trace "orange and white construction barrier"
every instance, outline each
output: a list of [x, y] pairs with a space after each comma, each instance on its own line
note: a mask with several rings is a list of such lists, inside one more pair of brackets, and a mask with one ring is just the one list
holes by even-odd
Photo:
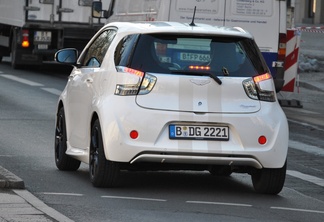
[[285, 82], [282, 91], [293, 92], [294, 92], [295, 88], [295, 84], [298, 71], [298, 59], [300, 43], [300, 38], [301, 34], [300, 29], [288, 29], [287, 32], [286, 53], [285, 64], [284, 68], [285, 68], [284, 78]]
[[302, 27], [297, 27], [296, 29], [306, 32], [322, 33], [324, 33], [324, 26], [300, 26]]

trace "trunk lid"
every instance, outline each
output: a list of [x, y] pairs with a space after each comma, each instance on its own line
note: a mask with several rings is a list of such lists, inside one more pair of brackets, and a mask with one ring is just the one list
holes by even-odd
[[149, 94], [136, 96], [136, 103], [141, 107], [149, 109], [172, 111], [207, 113], [251, 113], [259, 111], [261, 107], [260, 101], [251, 99], [246, 95], [242, 82], [247, 77], [219, 77], [222, 82], [221, 85], [212, 78], [208, 76], [200, 76], [171, 74], [163, 74], [149, 73], [157, 77], [156, 84], [153, 89]]

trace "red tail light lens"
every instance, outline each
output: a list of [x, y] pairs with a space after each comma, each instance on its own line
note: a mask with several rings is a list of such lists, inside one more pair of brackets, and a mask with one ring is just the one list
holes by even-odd
[[30, 44], [29, 41], [29, 31], [27, 30], [22, 30], [22, 41], [21, 46], [24, 48], [28, 48]]
[[272, 77], [270, 74], [266, 73], [262, 75], [260, 75], [253, 77], [254, 82], [257, 83], [258, 83], [265, 80], [271, 79]]
[[278, 59], [279, 61], [283, 61], [285, 60], [286, 52], [286, 38], [287, 38], [285, 33], [280, 33], [279, 36], [279, 42], [278, 55]]

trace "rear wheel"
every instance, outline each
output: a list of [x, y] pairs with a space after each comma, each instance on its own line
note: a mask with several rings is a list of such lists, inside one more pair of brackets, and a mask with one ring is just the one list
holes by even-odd
[[105, 156], [103, 144], [102, 134], [100, 125], [99, 120], [96, 120], [92, 126], [91, 135], [91, 140], [89, 160], [89, 169], [90, 177], [92, 184], [96, 187], [111, 187], [116, 186], [120, 171], [120, 167], [119, 163], [107, 160]]
[[286, 174], [287, 161], [284, 165], [282, 168], [274, 169], [272, 169], [266, 168], [258, 170], [252, 174], [252, 181], [255, 191], [259, 193], [270, 194], [278, 194], [282, 189], [284, 185]]
[[62, 106], [58, 112], [57, 117], [55, 135], [55, 162], [58, 169], [66, 171], [76, 171], [79, 167], [81, 163], [81, 162], [75, 159], [74, 159], [66, 154], [67, 146], [67, 140], [66, 129], [65, 118], [64, 109]]

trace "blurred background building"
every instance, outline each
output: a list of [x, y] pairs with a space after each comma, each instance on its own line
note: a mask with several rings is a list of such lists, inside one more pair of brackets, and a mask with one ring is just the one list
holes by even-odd
[[295, 24], [302, 24], [300, 23], [309, 24], [313, 24], [315, 25], [324, 24], [324, 0], [289, 0], [294, 8], [294, 16]]

